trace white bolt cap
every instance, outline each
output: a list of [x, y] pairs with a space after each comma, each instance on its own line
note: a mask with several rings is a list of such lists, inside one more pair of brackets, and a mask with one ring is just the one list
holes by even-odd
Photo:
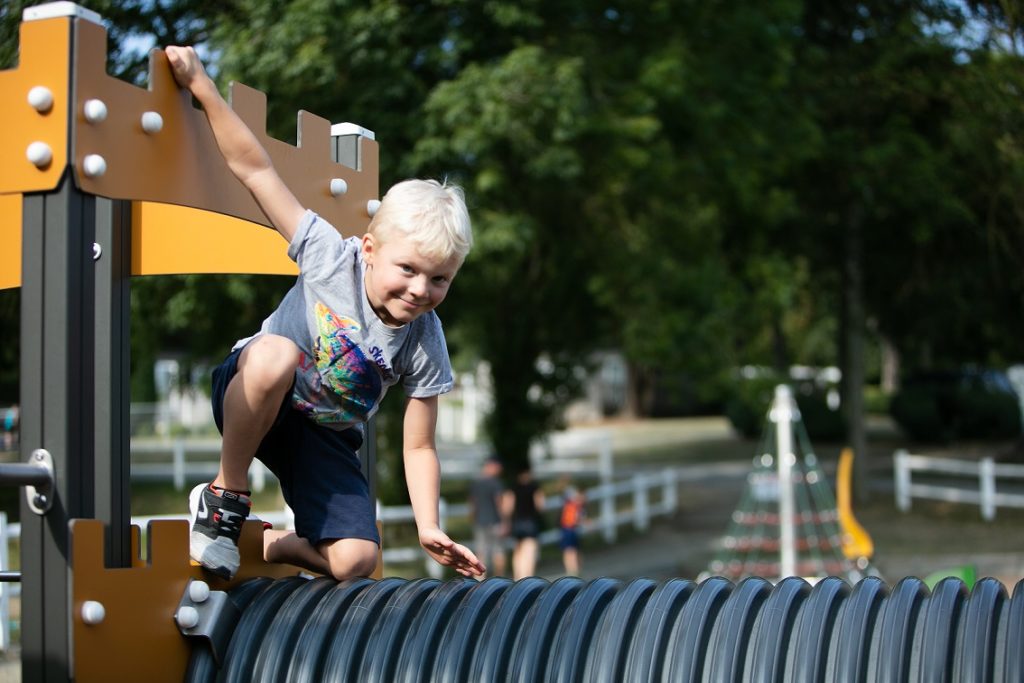
[[86, 176], [92, 178], [104, 175], [107, 169], [107, 165], [105, 159], [101, 156], [97, 154], [91, 154], [85, 156], [83, 160], [83, 170]]
[[330, 182], [330, 191], [332, 195], [336, 197], [345, 194], [348, 189], [347, 183], [344, 179], [338, 178], [333, 178]]
[[210, 595], [210, 587], [205, 581], [195, 580], [189, 584], [189, 596], [192, 601], [198, 603], [206, 602]]
[[29, 90], [27, 100], [30, 105], [40, 113], [45, 113], [51, 109], [54, 101], [53, 93], [44, 86], [35, 86]]
[[181, 606], [176, 615], [176, 621], [181, 628], [188, 629], [195, 627], [199, 621], [199, 613], [197, 609], [191, 606]]
[[367, 213], [371, 218], [374, 217], [380, 207], [381, 203], [379, 200], [374, 199], [367, 202]]
[[153, 134], [160, 132], [163, 127], [163, 118], [158, 112], [152, 111], [147, 111], [142, 114], [141, 121], [142, 128], [146, 133]]
[[81, 609], [81, 616], [83, 621], [89, 625], [96, 625], [102, 623], [105, 618], [105, 609], [102, 603], [90, 600], [83, 603]]
[[26, 150], [26, 156], [28, 160], [36, 166], [40, 168], [44, 167], [50, 163], [52, 159], [52, 151], [49, 145], [40, 141], [36, 141], [29, 144]]
[[103, 122], [107, 117], [108, 111], [107, 107], [103, 101], [98, 99], [89, 99], [84, 104], [83, 110], [85, 118], [89, 123], [97, 124]]

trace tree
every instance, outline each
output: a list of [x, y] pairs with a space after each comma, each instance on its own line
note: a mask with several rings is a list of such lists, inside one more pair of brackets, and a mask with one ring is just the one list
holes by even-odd
[[[799, 55], [800, 93], [825, 137], [820, 153], [803, 165], [795, 179], [801, 191], [805, 225], [803, 247], [814, 265], [816, 283], [826, 286], [841, 313], [840, 342], [844, 386], [843, 397], [852, 445], [859, 456], [864, 455], [863, 386], [865, 377], [864, 340], [869, 316], [877, 320], [880, 331], [901, 346], [919, 332], [923, 321], [949, 317], [949, 307], [937, 308], [933, 299], [925, 308], [914, 296], [916, 272], [940, 269], [955, 262], [950, 253], [935, 259], [947, 234], [963, 238], [968, 217], [951, 163], [945, 125], [950, 120], [950, 87], [958, 70], [954, 49], [929, 30], [931, 26], [958, 19], [956, 12], [942, 3], [808, 3], [801, 26], [804, 37]], [[864, 457], [858, 457], [855, 467], [855, 487], [859, 497], [866, 495]], [[944, 283], [932, 280], [923, 288], [933, 296]], [[966, 280], [961, 276], [947, 282], [960, 286]]]
[[[87, 8], [99, 14], [108, 33], [108, 72], [121, 79], [139, 83], [143, 82], [148, 70], [148, 53], [150, 48], [172, 44], [191, 45], [205, 42], [209, 36], [207, 30], [215, 11], [206, 3], [195, 0], [154, 1], [150, 0], [91, 0]], [[9, 0], [0, 7], [0, 68], [8, 68], [16, 63], [18, 50], [18, 33], [24, 10], [29, 7], [43, 3], [39, 0]]]
[[[299, 108], [373, 128], [381, 142], [381, 187], [410, 175], [445, 176], [467, 187], [478, 241], [442, 313], [456, 362], [488, 361], [495, 377], [496, 405], [489, 434], [511, 470], [524, 462], [531, 440], [556, 423], [594, 348], [622, 349], [636, 379], [635, 408], [642, 413], [665, 378], [687, 378], [703, 399], [722, 396], [737, 365], [842, 364], [852, 441], [863, 444], [860, 390], [867, 372], [866, 331], [891, 341], [910, 366], [933, 363], [1000, 362], [1019, 356], [1024, 246], [1021, 199], [1020, 15], [1016, 2], [810, 2], [781, 0], [761, 5], [627, 0], [610, 5], [589, 0], [472, 2], [468, 0], [294, 0], [273, 3], [239, 0], [209, 8], [187, 1], [103, 3], [133, 35], [157, 25], [157, 42], [193, 42], [204, 37], [221, 84], [234, 77], [268, 93], [268, 130], [288, 140]], [[138, 306], [138, 343], [147, 349], [170, 343], [197, 356], [212, 353], [218, 341], [254, 330], [263, 305], [283, 290], [283, 281], [188, 278], [138, 283], [139, 302], [170, 296], [169, 307]], [[131, 40], [115, 63], [132, 75], [130, 50]], [[156, 330], [168, 330], [171, 341], [156, 341]], [[229, 319], [233, 332], [208, 323]]]
[[425, 106], [426, 131], [415, 147], [415, 163], [421, 167], [454, 168], [472, 190], [477, 244], [453, 291], [459, 332], [490, 363], [495, 391], [489, 434], [497, 452], [514, 470], [525, 464], [530, 441], [551, 427], [559, 405], [564, 404], [574, 380], [573, 367], [592, 343], [592, 308], [587, 305], [586, 261], [593, 252], [592, 228], [579, 210], [585, 199], [579, 139], [587, 134], [586, 100], [580, 59], [550, 53], [536, 46], [519, 47], [491, 65], [468, 65], [454, 80], [437, 86]]
[[[1021, 24], [1024, 12], [1018, 3], [1007, 0], [999, 2], [968, 2], [970, 24], [977, 43], [957, 42], [963, 67], [955, 84], [951, 107], [953, 115], [948, 127], [953, 168], [958, 170], [964, 204], [970, 209], [970, 242], [945, 245], [958, 264], [963, 284], [955, 299], [959, 334], [938, 337], [934, 355], [943, 360], [966, 357], [984, 363], [1004, 366], [1022, 360], [1018, 341], [1024, 330], [1024, 205], [1020, 191], [1024, 177], [1024, 109], [1021, 105], [1021, 94], [1024, 90], [1024, 29]], [[966, 263], [974, 264], [970, 278], [962, 277]]]

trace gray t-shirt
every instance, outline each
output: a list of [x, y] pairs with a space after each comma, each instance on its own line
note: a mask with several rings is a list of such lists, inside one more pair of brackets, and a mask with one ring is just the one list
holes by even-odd
[[[423, 398], [446, 393], [453, 388], [452, 371], [440, 319], [432, 311], [399, 328], [386, 326], [371, 309], [364, 287], [364, 268], [359, 237], [345, 239], [328, 223], [311, 211], [304, 213], [287, 253], [299, 266], [299, 276], [276, 310], [264, 321], [259, 334], [275, 334], [292, 339], [303, 353], [296, 375], [292, 406], [320, 425], [339, 430], [363, 423], [376, 412], [387, 389], [400, 381], [408, 397]], [[256, 336], [237, 341], [234, 348], [238, 349]]]
[[502, 520], [498, 507], [498, 501], [504, 490], [502, 482], [497, 477], [478, 477], [471, 482], [469, 496], [475, 514], [473, 522], [476, 527], [488, 527], [496, 525]]

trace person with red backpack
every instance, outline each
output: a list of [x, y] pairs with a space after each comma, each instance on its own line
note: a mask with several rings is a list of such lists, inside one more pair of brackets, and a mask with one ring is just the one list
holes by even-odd
[[580, 559], [579, 555], [580, 533], [582, 522], [585, 515], [585, 494], [569, 484], [564, 491], [560, 519], [561, 537], [560, 546], [562, 550], [563, 562], [566, 575], [573, 576], [580, 576]]

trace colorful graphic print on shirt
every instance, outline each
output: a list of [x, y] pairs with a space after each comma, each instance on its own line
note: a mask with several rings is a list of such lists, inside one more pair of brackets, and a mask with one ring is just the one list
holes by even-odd
[[322, 303], [316, 302], [315, 313], [318, 333], [313, 343], [313, 361], [316, 367], [311, 388], [325, 399], [311, 402], [295, 397], [293, 402], [305, 414], [319, 424], [351, 424], [365, 421], [371, 414], [381, 394], [382, 380], [376, 363], [367, 357], [356, 343], [350, 338], [349, 333], [358, 332], [362, 329], [356, 321], [339, 315]]

